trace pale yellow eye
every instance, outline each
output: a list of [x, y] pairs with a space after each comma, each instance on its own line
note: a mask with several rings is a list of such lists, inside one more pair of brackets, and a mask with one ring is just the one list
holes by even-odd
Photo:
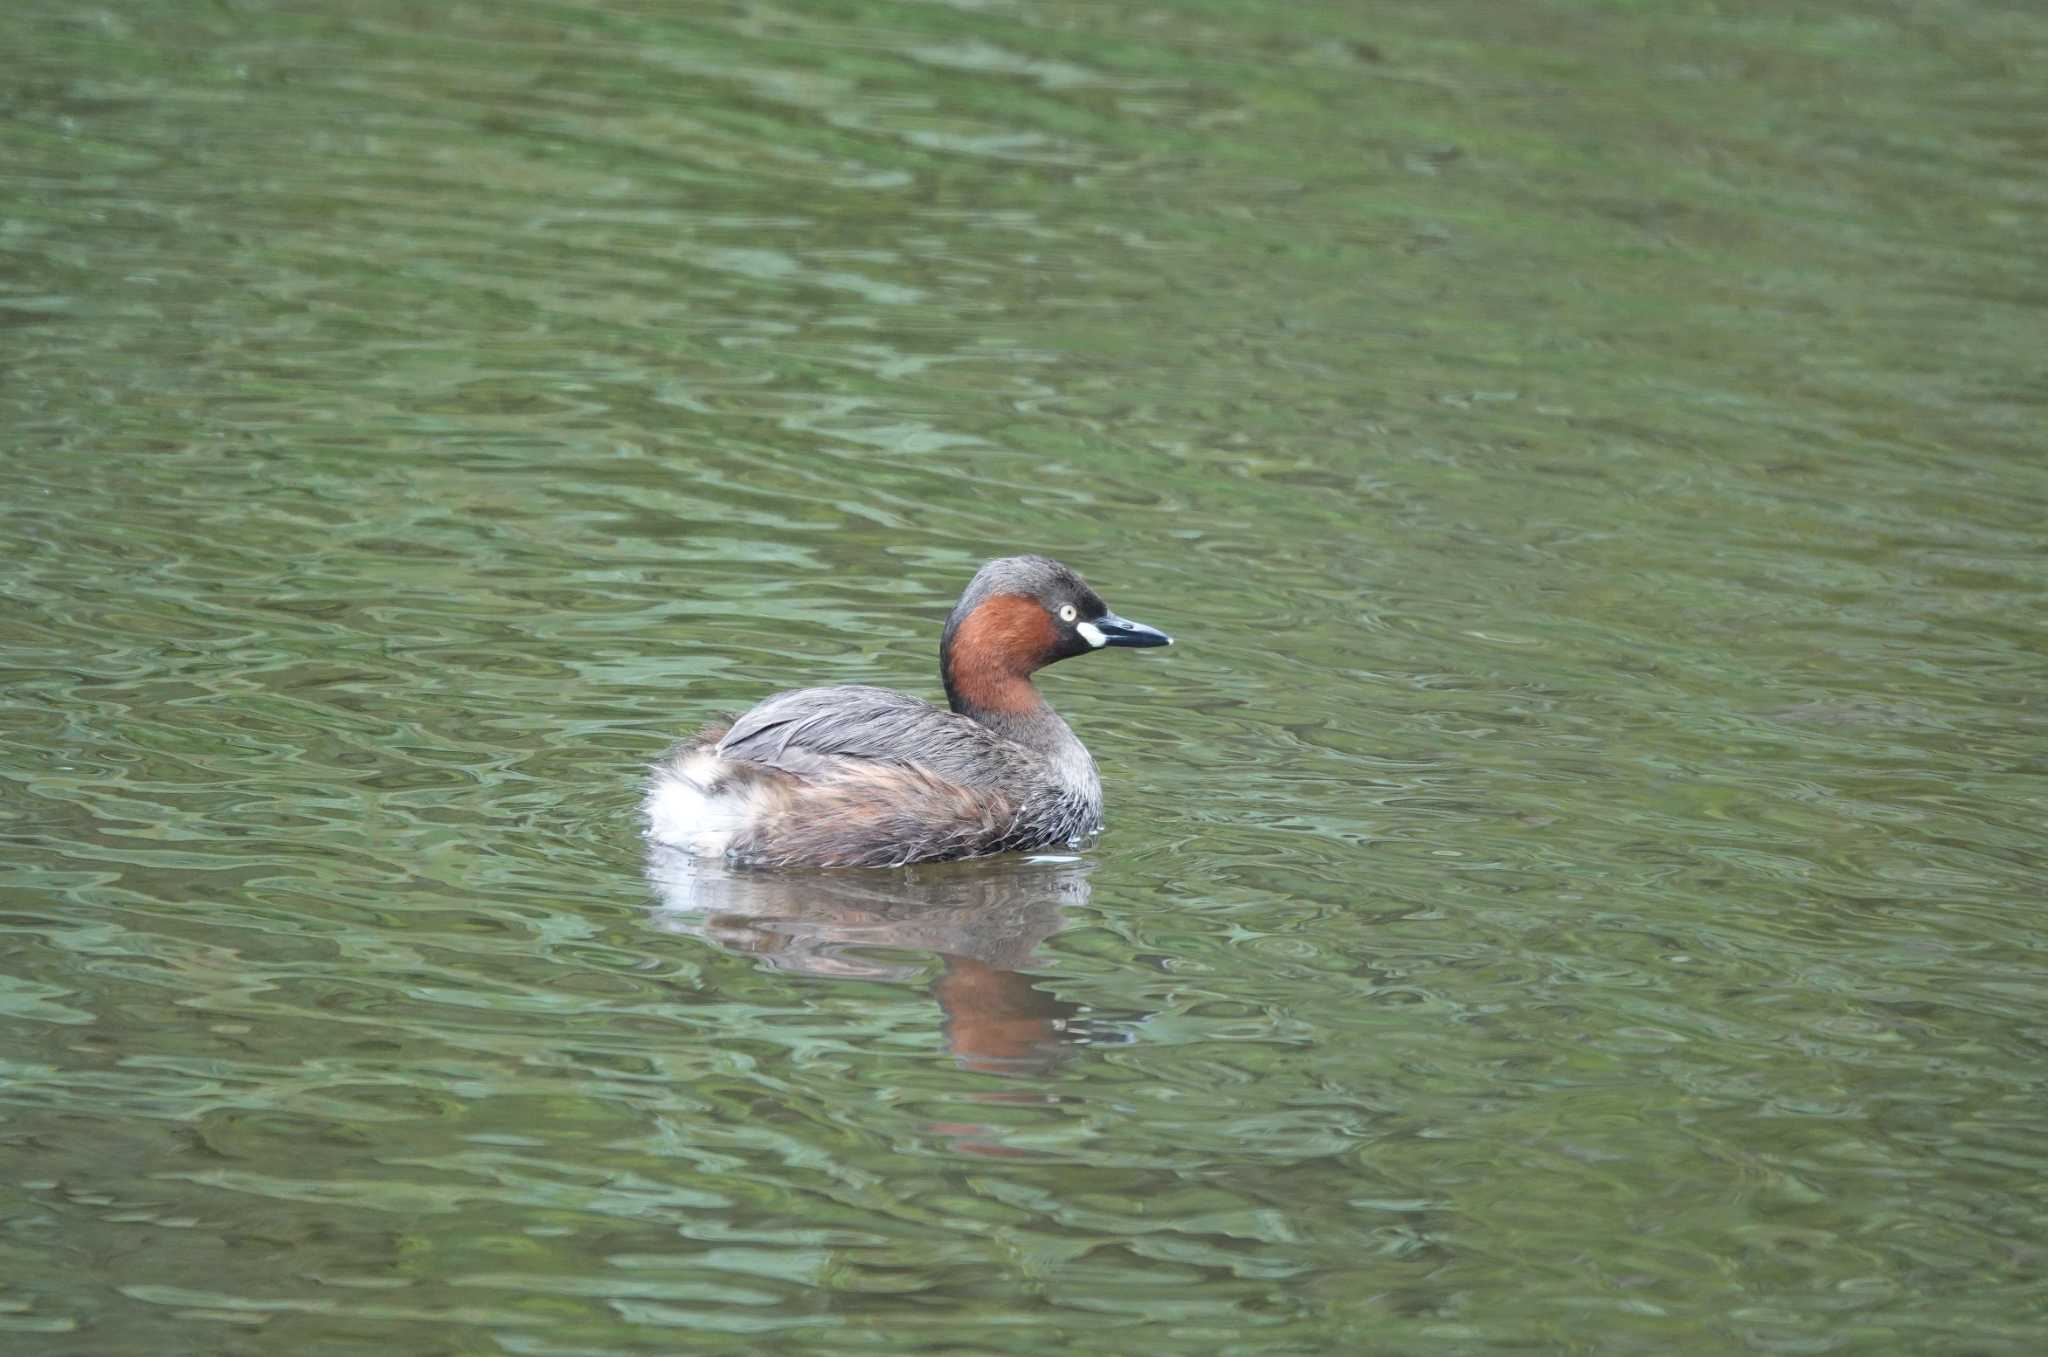
[[1076, 607], [1071, 604], [1063, 604], [1059, 610], [1059, 616], [1062, 621], [1070, 623], [1074, 622], [1078, 616]]

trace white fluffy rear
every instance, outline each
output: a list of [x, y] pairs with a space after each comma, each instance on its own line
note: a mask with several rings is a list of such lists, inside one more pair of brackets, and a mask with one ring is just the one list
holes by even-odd
[[720, 777], [722, 758], [712, 749], [698, 748], [679, 751], [655, 767], [642, 808], [648, 820], [647, 836], [658, 843], [702, 857], [722, 857], [756, 812], [756, 795], [750, 794], [745, 780]]

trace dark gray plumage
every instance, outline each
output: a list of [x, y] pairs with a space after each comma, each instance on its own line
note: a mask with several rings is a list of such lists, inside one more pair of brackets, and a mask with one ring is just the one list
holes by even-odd
[[1020, 757], [1027, 751], [971, 719], [900, 692], [864, 684], [787, 691], [769, 697], [735, 720], [716, 746], [719, 753], [805, 777], [827, 771], [827, 761], [836, 758], [865, 759], [894, 764], [915, 763], [940, 777], [967, 785], [998, 784], [1032, 760]]

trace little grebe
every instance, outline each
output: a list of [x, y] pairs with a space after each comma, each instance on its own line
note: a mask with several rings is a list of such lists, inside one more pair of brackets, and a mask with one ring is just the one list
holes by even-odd
[[976, 573], [944, 626], [939, 664], [951, 711], [895, 691], [863, 685], [805, 689], [774, 694], [735, 720], [714, 723], [678, 745], [655, 766], [644, 804], [650, 838], [671, 848], [748, 865], [825, 867], [884, 866], [1077, 844], [1101, 828], [1102, 790], [1091, 754], [1030, 682], [1031, 673], [1058, 660], [1110, 646], [1148, 647], [1172, 644], [1165, 632], [1114, 615], [1078, 574], [1042, 555], [992, 560]]

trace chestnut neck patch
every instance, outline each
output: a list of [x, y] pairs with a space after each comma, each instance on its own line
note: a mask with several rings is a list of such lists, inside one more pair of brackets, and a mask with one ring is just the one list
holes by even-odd
[[1019, 715], [1035, 710], [1042, 701], [1027, 676], [1053, 659], [1060, 639], [1052, 618], [1041, 604], [1025, 595], [1005, 594], [986, 599], [962, 620], [942, 654], [942, 672], [948, 695], [955, 709]]

